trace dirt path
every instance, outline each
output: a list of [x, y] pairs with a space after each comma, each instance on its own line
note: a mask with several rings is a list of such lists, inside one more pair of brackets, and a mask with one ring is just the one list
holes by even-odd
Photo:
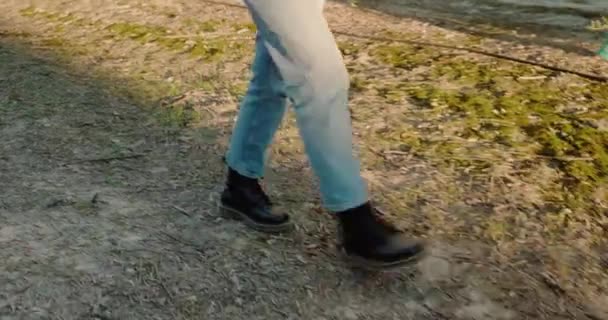
[[[482, 291], [472, 288], [464, 291], [478, 301], [465, 304], [454, 301], [423, 278], [416, 279], [411, 274], [397, 274], [363, 280], [337, 263], [329, 248], [333, 234], [326, 218], [310, 216], [306, 209], [295, 210], [302, 228], [292, 237], [273, 238], [249, 232], [239, 225], [218, 219], [211, 204], [214, 189], [221, 181], [220, 153], [210, 142], [193, 146], [184, 137], [184, 132], [167, 132], [152, 122], [146, 126], [149, 116], [140, 110], [103, 93], [94, 83], [65, 74], [65, 70], [3, 45], [0, 51], [3, 101], [2, 152], [2, 203], [0, 237], [2, 245], [2, 319], [198, 319], [202, 318], [233, 319], [335, 318], [342, 319], [373, 318], [396, 319], [425, 317], [435, 319], [428, 308], [449, 309], [463, 314], [488, 312], [498, 320], [510, 314], [487, 299]], [[448, 277], [451, 268], [465, 268], [461, 265], [453, 266], [442, 258], [436, 258], [428, 271], [440, 278]], [[133, 159], [102, 160], [131, 155], [141, 156]], [[327, 243], [317, 241], [319, 236], [328, 236]]]
[[[537, 265], [524, 264], [496, 249], [495, 244], [471, 237], [446, 237], [428, 221], [446, 218], [433, 211], [443, 204], [430, 198], [415, 200], [421, 205], [415, 210], [392, 200], [390, 188], [437, 188], [445, 174], [420, 157], [401, 160], [396, 168], [387, 162], [393, 158], [362, 150], [367, 166], [366, 174], [376, 190], [387, 192], [377, 200], [397, 212], [412, 212], [394, 218], [403, 228], [432, 239], [432, 255], [407, 271], [384, 274], [362, 274], [343, 265], [334, 247], [334, 222], [320, 210], [315, 188], [290, 116], [278, 138], [268, 179], [269, 192], [295, 217], [298, 228], [294, 234], [275, 237], [251, 232], [239, 224], [218, 217], [213, 205], [224, 175], [221, 158], [248, 75], [246, 71], [251, 54], [251, 25], [243, 9], [219, 5], [204, 7], [194, 1], [180, 1], [168, 7], [145, 5], [136, 1], [105, 1], [92, 11], [87, 1], [45, 1], [44, 8], [2, 4], [0, 23], [0, 273], [0, 319], [498, 319], [601, 319], [600, 298], [584, 301]], [[203, 44], [153, 26], [214, 34]], [[456, 222], [473, 206], [448, 204]], [[334, 17], [358, 14], [333, 4], [328, 13]], [[366, 126], [377, 126], [378, 121], [356, 122], [360, 140]], [[354, 95], [355, 105], [374, 101]], [[353, 115], [365, 118], [364, 110]]]

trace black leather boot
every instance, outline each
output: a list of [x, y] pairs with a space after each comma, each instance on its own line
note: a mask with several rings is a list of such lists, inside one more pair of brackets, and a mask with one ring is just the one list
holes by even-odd
[[416, 260], [421, 257], [424, 252], [424, 246], [423, 242], [405, 237], [401, 232], [386, 222], [380, 219], [377, 211], [368, 203], [359, 207], [345, 211], [337, 213], [339, 224], [340, 236], [343, 248], [347, 255], [358, 265], [362, 267], [376, 269], [383, 269], [397, 267]]
[[243, 221], [248, 226], [259, 231], [272, 233], [285, 231], [292, 228], [292, 224], [287, 214], [274, 212], [272, 204], [270, 200], [260, 185], [258, 179], [253, 179], [243, 176], [231, 169], [229, 169], [226, 186], [222, 194], [219, 206], [222, 213], [227, 216]]

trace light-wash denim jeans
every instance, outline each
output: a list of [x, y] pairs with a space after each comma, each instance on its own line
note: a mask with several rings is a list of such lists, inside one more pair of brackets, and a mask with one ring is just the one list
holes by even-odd
[[228, 165], [242, 175], [252, 178], [263, 177], [267, 154], [267, 150], [285, 114], [287, 99], [291, 101], [295, 109], [297, 124], [309, 159], [315, 174], [319, 180], [323, 204], [329, 211], [338, 212], [356, 207], [368, 201], [368, 189], [360, 174], [360, 162], [353, 154], [353, 143], [348, 100], [349, 79], [342, 57], [323, 14], [324, 0], [245, 0], [258, 30], [256, 41], [256, 53], [252, 68], [253, 75], [247, 92], [242, 102], [227, 156]]

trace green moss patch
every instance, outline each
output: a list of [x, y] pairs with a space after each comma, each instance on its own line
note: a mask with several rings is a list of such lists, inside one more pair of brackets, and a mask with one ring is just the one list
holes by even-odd
[[[492, 151], [499, 150], [524, 163], [532, 157], [537, 164], [543, 163], [559, 170], [562, 175], [558, 187], [547, 192], [547, 199], [557, 199], [554, 193], [558, 190], [560, 203], [573, 210], [584, 211], [594, 215], [600, 213], [593, 201], [593, 191], [608, 184], [608, 130], [595, 124], [600, 119], [608, 119], [608, 85], [577, 79], [576, 84], [554, 81], [559, 75], [547, 70], [527, 65], [487, 59], [459, 59], [413, 46], [392, 44], [378, 46], [370, 51], [377, 63], [393, 68], [414, 71], [414, 75], [428, 80], [421, 83], [409, 83], [407, 73], [387, 81], [379, 80], [372, 84], [378, 87], [376, 94], [390, 104], [402, 103], [405, 98], [419, 109], [411, 115], [410, 122], [423, 121], [438, 125], [415, 129], [406, 140], [402, 139], [392, 144], [395, 149], [410, 149], [432, 159], [439, 159], [452, 166], [467, 168], [472, 165], [482, 171], [490, 164], [501, 159], [491, 157]], [[420, 137], [438, 135], [439, 139], [416, 139], [411, 141], [412, 136]], [[450, 129], [443, 136], [437, 126]], [[479, 162], [478, 156], [488, 160]], [[462, 158], [476, 160], [462, 162]]]

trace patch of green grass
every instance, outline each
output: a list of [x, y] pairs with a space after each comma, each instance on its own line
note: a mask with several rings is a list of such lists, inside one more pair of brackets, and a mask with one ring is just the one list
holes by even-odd
[[132, 39], [144, 43], [155, 43], [170, 50], [188, 53], [193, 57], [197, 58], [201, 58], [207, 61], [215, 61], [221, 59], [230, 59], [235, 57], [239, 57], [246, 45], [244, 43], [235, 41], [228, 37], [219, 37], [207, 39], [201, 36], [190, 39], [178, 36], [172, 31], [164, 27], [151, 25], [147, 25], [128, 23], [116, 23], [109, 26], [107, 29], [119, 37]]
[[366, 90], [371, 83], [370, 81], [361, 76], [358, 75], [354, 75], [350, 77], [350, 90], [353, 92], [361, 92], [365, 90]]
[[[171, 83], [160, 80], [150, 80], [143, 76], [145, 74], [134, 73], [117, 82], [114, 74], [106, 74], [101, 72], [97, 75], [101, 81], [106, 83], [109, 90], [114, 95], [124, 97], [142, 106], [148, 106], [152, 108], [160, 124], [172, 127], [185, 127], [199, 121], [200, 116], [191, 105], [176, 105], [160, 106], [166, 97], [178, 96], [185, 90], [179, 83]], [[185, 39], [173, 36], [174, 32], [161, 26], [131, 23], [114, 23], [104, 28], [115, 37], [137, 41], [143, 44], [153, 43], [173, 51], [185, 51], [189, 48]], [[75, 55], [86, 54], [91, 47], [77, 45], [62, 37], [56, 36], [41, 40], [41, 44], [47, 47], [52, 47], [56, 54], [57, 59], [71, 61]], [[231, 44], [221, 38], [208, 41], [198, 40], [189, 53], [194, 56], [207, 59], [218, 58], [227, 51]], [[63, 15], [41, 11], [32, 7], [22, 11], [22, 15], [32, 17], [40, 17], [44, 19], [58, 20], [50, 18], [69, 16], [72, 22], [82, 25], [94, 25], [94, 23], [85, 19], [77, 19], [70, 15]]]
[[22, 16], [27, 17], [31, 17], [35, 16], [37, 12], [37, 8], [34, 6], [29, 6], [29, 7], [19, 10], [19, 12]]
[[[400, 83], [389, 85], [384, 84], [377, 94], [390, 103], [396, 103], [404, 96], [409, 97], [414, 104], [425, 110], [424, 117], [434, 117], [435, 121], [443, 119], [445, 125], [457, 128], [455, 132], [459, 138], [489, 143], [489, 148], [508, 148], [505, 150], [535, 150], [533, 155], [559, 169], [563, 173], [562, 185], [564, 204], [572, 209], [595, 211], [591, 197], [593, 190], [608, 183], [608, 132], [604, 129], [593, 127], [586, 119], [608, 118], [608, 85], [586, 82], [581, 86], [560, 87], [547, 81], [537, 81], [532, 85], [518, 81], [521, 76], [540, 75], [551, 76], [551, 72], [529, 66], [501, 62], [485, 63], [454, 59], [432, 63], [428, 73], [429, 79], [441, 79], [448, 82], [452, 88], [447, 89], [432, 81], [416, 86]], [[488, 163], [474, 161], [460, 162], [457, 157], [467, 149], [460, 149], [457, 143], [442, 141], [427, 141], [423, 139], [416, 143], [404, 143], [412, 146], [412, 151], [425, 150], [425, 156], [447, 159], [449, 164], [465, 168], [472, 164], [483, 169]], [[375, 53], [382, 63], [398, 68], [414, 68], [421, 65], [407, 54], [426, 54], [406, 46], [381, 46]], [[575, 113], [568, 111], [569, 106], [581, 104], [580, 97], [584, 97], [584, 106], [579, 107], [582, 111]], [[436, 55], [432, 55], [420, 61], [433, 61]], [[401, 142], [396, 147], [405, 144]]]
[[42, 17], [48, 20], [56, 22], [68, 23], [77, 19], [73, 13], [68, 13], [50, 12], [36, 8], [35, 6], [30, 6], [19, 11], [22, 16], [27, 17]]
[[396, 68], [408, 70], [411, 70], [417, 67], [424, 66], [430, 66], [435, 61], [441, 58], [442, 55], [440, 51], [434, 50], [420, 46], [405, 44], [382, 44], [371, 50], [370, 54], [384, 63]]
[[179, 104], [175, 103], [170, 103], [166, 104], [167, 97], [174, 97], [179, 96], [186, 90], [180, 85], [157, 80], [145, 80], [140, 77], [130, 77], [110, 87], [111, 91], [114, 95], [125, 97], [141, 106], [150, 108], [154, 115], [160, 125], [168, 127], [181, 128], [188, 127], [200, 120], [200, 115], [195, 109], [193, 105], [188, 103]]
[[199, 39], [195, 42], [193, 47], [189, 51], [190, 55], [194, 57], [202, 58], [206, 60], [211, 60], [216, 61], [222, 58], [226, 58], [228, 55], [232, 55], [242, 51], [244, 46], [240, 43], [232, 41], [228, 39], [218, 38], [209, 40]]
[[343, 56], [350, 56], [355, 55], [360, 52], [362, 48], [360, 44], [354, 41], [337, 41], [338, 47], [341, 52]]
[[52, 47], [61, 47], [66, 45], [66, 41], [64, 39], [56, 37], [51, 38], [43, 39], [41, 42], [42, 45]]
[[192, 28], [197, 32], [201, 32], [206, 33], [216, 32], [222, 28], [222, 26], [226, 24], [226, 20], [222, 19], [213, 19], [201, 21], [199, 20], [189, 18], [184, 21], [184, 23], [187, 27]]
[[[195, 58], [200, 58], [206, 61], [232, 60], [241, 58], [248, 44], [242, 41], [238, 41], [230, 36], [202, 36], [188, 37], [180, 35], [177, 31], [169, 29], [163, 26], [125, 22], [117, 22], [104, 27], [116, 39], [127, 39], [136, 41], [143, 44], [153, 43], [175, 52], [186, 53]], [[65, 31], [67, 23], [77, 26], [98, 26], [100, 23], [77, 17], [71, 13], [66, 14], [41, 10], [34, 7], [29, 7], [20, 11], [22, 15], [28, 17], [42, 18], [51, 22], [62, 23], [54, 27], [58, 33]], [[191, 20], [185, 24], [193, 26], [199, 32], [208, 33], [217, 31], [226, 26], [226, 20], [217, 20], [199, 21]], [[234, 24], [233, 27], [252, 28], [247, 24]]]
[[167, 28], [160, 26], [148, 25], [131, 23], [125, 22], [115, 23], [108, 26], [107, 29], [111, 32], [120, 36], [125, 37], [145, 43], [155, 41], [162, 37], [165, 37], [169, 35], [169, 31]]
[[237, 31], [246, 30], [252, 33], [255, 33], [257, 30], [257, 28], [255, 24], [251, 22], [246, 22], [244, 23], [236, 23], [232, 25], [232, 29], [233, 31]]
[[172, 127], [186, 127], [190, 126], [190, 124], [198, 122], [200, 115], [190, 106], [176, 105], [161, 109], [157, 114], [157, 118], [160, 122], [160, 124], [165, 126]]
[[241, 98], [245, 95], [248, 88], [248, 81], [238, 81], [229, 86], [228, 90], [231, 95], [238, 100], [243, 99]]
[[608, 15], [607, 17], [603, 17], [599, 19], [591, 21], [588, 27], [587, 28], [588, 30], [597, 31], [608, 31]]

